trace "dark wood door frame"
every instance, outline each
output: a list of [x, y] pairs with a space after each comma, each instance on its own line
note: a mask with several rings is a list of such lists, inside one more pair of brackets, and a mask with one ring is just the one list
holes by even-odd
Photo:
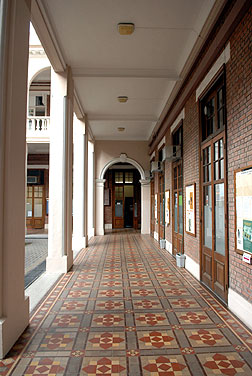
[[[226, 138], [225, 131], [220, 132], [214, 137], [206, 142], [202, 143], [200, 150], [200, 191], [201, 189], [200, 199], [200, 273], [201, 281], [217, 295], [221, 299], [225, 302], [227, 302], [228, 294], [228, 226], [227, 203], [227, 184], [226, 161]], [[225, 256], [215, 251], [216, 238], [215, 231], [215, 196], [214, 187], [218, 184], [224, 183], [224, 210], [225, 232]], [[212, 217], [212, 249], [210, 249], [204, 245], [204, 186], [211, 186]], [[219, 139], [223, 139], [223, 149], [224, 160], [223, 165], [224, 171], [224, 175], [222, 179], [215, 179], [214, 170], [214, 145]], [[211, 182], [204, 182], [204, 173], [203, 168], [204, 164], [203, 159], [203, 152], [207, 147], [211, 147]], [[221, 268], [223, 268], [222, 274], [223, 282], [221, 286], [217, 279], [219, 271], [221, 274]], [[211, 264], [212, 265], [208, 265], [208, 270], [211, 274], [207, 273], [206, 257]]]
[[[178, 161], [172, 163], [172, 198], [171, 196], [172, 203], [172, 253], [174, 257], [178, 253], [184, 253], [184, 216], [183, 193], [183, 166], [182, 159]], [[183, 230], [181, 235], [179, 232], [179, 197], [182, 193], [182, 218]], [[177, 197], [177, 231], [175, 231], [175, 197]], [[180, 165], [182, 176], [178, 174]], [[182, 180], [182, 182], [179, 182], [179, 175]], [[174, 174], [176, 170], [176, 175]]]

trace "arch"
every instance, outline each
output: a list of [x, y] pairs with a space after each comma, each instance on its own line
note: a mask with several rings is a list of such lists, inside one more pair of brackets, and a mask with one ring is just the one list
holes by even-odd
[[103, 168], [100, 173], [99, 178], [100, 179], [104, 179], [105, 174], [108, 169], [108, 168], [117, 163], [128, 163], [134, 166], [139, 172], [141, 177], [141, 181], [145, 179], [145, 173], [142, 167], [139, 163], [134, 160], [130, 158], [128, 158], [126, 154], [121, 154], [119, 158], [115, 158], [108, 162]]
[[46, 62], [46, 66], [43, 67], [37, 70], [31, 77], [30, 79], [29, 77], [28, 87], [30, 90], [30, 86], [33, 81], [35, 78], [37, 76], [44, 71], [48, 70], [50, 69], [51, 71], [51, 65], [48, 65], [48, 62]]

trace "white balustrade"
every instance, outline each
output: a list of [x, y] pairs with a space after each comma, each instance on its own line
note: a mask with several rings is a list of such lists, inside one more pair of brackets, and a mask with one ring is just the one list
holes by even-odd
[[44, 117], [46, 116], [41, 117], [35, 116], [37, 117], [28, 117], [27, 119], [26, 136], [27, 142], [49, 142], [50, 136], [50, 117]]

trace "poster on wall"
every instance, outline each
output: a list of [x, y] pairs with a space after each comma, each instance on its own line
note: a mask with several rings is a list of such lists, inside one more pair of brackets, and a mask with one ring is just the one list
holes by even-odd
[[185, 217], [186, 225], [186, 232], [192, 236], [196, 236], [195, 219], [195, 196], [196, 192], [195, 183], [186, 186], [186, 213]]
[[167, 190], [165, 193], [165, 222], [167, 226], [170, 224], [170, 190]]
[[236, 220], [236, 250], [252, 253], [252, 168], [240, 170], [235, 173], [235, 198]]
[[155, 194], [155, 220], [157, 220], [157, 194]]

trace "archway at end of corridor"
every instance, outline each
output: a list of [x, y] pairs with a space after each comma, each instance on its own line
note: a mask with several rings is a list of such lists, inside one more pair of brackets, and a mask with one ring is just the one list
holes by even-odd
[[96, 181], [96, 235], [103, 235], [106, 229], [119, 228], [130, 228], [141, 229], [141, 233], [146, 234], [150, 234], [150, 180], [145, 178], [145, 173], [141, 165], [136, 161], [130, 158], [125, 154], [121, 154], [119, 158], [112, 159], [106, 163], [100, 172], [99, 177]]

